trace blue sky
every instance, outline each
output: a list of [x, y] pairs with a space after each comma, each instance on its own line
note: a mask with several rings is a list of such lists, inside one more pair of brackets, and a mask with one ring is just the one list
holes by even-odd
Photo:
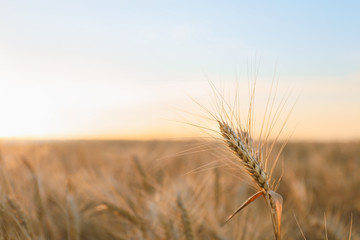
[[[153, 136], [162, 131], [161, 126], [167, 126], [168, 135], [177, 136], [171, 129], [177, 128], [158, 119], [175, 119], [173, 115], [168, 115], [168, 108], [185, 105], [186, 93], [190, 92], [196, 98], [202, 98], [203, 85], [207, 84], [204, 74], [220, 81], [233, 81], [238, 71], [246, 77], [247, 65], [256, 57], [260, 64], [261, 75], [267, 83], [276, 68], [280, 75], [280, 84], [293, 87], [301, 93], [297, 109], [301, 116], [297, 126], [301, 133], [294, 133], [295, 138], [305, 139], [320, 135], [312, 130], [328, 119], [332, 119], [326, 127], [335, 128], [336, 124], [353, 125], [360, 114], [360, 98], [357, 93], [360, 88], [360, 17], [358, 13], [360, 3], [356, 1], [220, 1], [18, 1], [0, 1], [0, 86], [5, 92], [0, 98], [4, 116], [0, 136], [56, 137], [112, 135], [120, 137], [131, 137], [129, 129], [137, 129], [136, 137]], [[327, 135], [326, 138], [336, 138], [340, 134], [343, 139], [360, 138], [360, 128]], [[145, 112], [150, 119], [139, 120], [139, 114]], [[315, 126], [310, 126], [310, 119], [315, 117], [319, 119]], [[25, 123], [13, 119], [29, 118], [33, 119]], [[117, 126], [120, 121], [127, 127]], [[66, 117], [71, 112], [72, 120]]]

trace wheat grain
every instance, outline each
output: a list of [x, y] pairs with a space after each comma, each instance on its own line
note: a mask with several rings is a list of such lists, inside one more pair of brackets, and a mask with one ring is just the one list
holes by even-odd
[[256, 184], [258, 188], [258, 192], [251, 197], [232, 214], [226, 221], [228, 221], [240, 211], [249, 204], [262, 195], [264, 197], [269, 207], [270, 207], [274, 230], [274, 233], [277, 240], [281, 239], [280, 234], [281, 217], [282, 207], [282, 197], [271, 188], [270, 182], [268, 176], [263, 167], [260, 157], [259, 151], [251, 148], [253, 142], [250, 135], [243, 131], [238, 130], [237, 133], [224, 121], [218, 121], [220, 132], [228, 148], [230, 148], [234, 154], [238, 157], [239, 161], [246, 171], [252, 178]]

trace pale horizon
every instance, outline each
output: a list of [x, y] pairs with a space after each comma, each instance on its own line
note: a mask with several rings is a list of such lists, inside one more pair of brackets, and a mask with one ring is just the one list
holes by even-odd
[[[279, 80], [279, 97], [291, 90], [290, 106], [298, 99], [283, 136], [292, 133], [291, 141], [345, 141], [360, 140], [360, 33], [356, 30], [360, 23], [359, 3], [342, 4], [330, 1], [324, 5], [307, 0], [298, 6], [287, 2], [268, 3], [264, 1], [254, 3], [239, 1], [219, 4], [211, 3], [194, 3], [190, 1], [160, 2], [137, 1], [129, 2], [98, 1], [56, 2], [43, 1], [29, 2], [19, 0], [0, 4], [0, 112], [0, 139], [174, 139], [206, 137], [199, 129], [193, 128], [188, 124], [201, 125], [203, 120], [197, 114], [204, 115], [190, 97], [208, 107], [212, 104], [209, 98], [211, 94], [210, 80], [229, 91], [237, 79], [242, 89], [247, 89], [249, 67], [259, 64], [258, 91], [256, 95], [260, 112], [266, 103], [267, 90], [271, 83], [273, 74], [277, 72]], [[248, 95], [240, 98], [247, 101]]]

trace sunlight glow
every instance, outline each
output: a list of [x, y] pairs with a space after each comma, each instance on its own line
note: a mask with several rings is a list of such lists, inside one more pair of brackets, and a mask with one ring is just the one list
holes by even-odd
[[176, 1], [171, 3], [164, 1], [29, 1], [18, 0], [0, 2], [0, 138], [164, 138], [195, 137], [204, 135], [199, 129], [189, 127], [189, 124], [202, 125], [201, 111], [188, 96], [208, 106], [212, 106], [210, 81], [216, 82], [218, 87], [225, 90], [224, 95], [231, 95], [232, 85], [237, 78], [244, 91], [241, 95], [244, 112], [246, 108], [248, 75], [252, 76], [259, 68], [259, 76], [257, 97], [259, 101], [254, 110], [262, 112], [268, 89], [275, 71], [279, 76], [279, 88], [286, 88], [279, 92], [279, 97], [291, 90], [291, 97], [300, 98], [288, 123], [287, 131], [294, 132], [292, 139], [345, 140], [360, 139], [360, 128], [357, 122], [360, 117], [360, 65], [360, 33], [354, 30], [360, 25], [359, 3], [355, 1], [345, 4], [338, 2], [321, 3], [306, 1], [295, 5], [289, 2], [247, 1], [235, 1], [227, 4], [212, 2]]

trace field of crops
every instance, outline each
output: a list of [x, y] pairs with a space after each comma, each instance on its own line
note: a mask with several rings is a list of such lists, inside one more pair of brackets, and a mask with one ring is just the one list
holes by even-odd
[[[250, 196], [255, 193], [248, 178], [235, 167], [226, 163], [226, 159], [231, 158], [222, 142], [188, 141], [88, 141], [29, 142], [3, 141], [1, 145], [0, 239], [217, 239], [273, 239], [272, 224], [264, 199], [260, 198], [236, 215], [232, 220], [225, 224], [226, 218]], [[273, 176], [282, 177], [277, 191], [283, 196], [282, 239], [326, 239], [350, 239], [359, 239], [360, 225], [360, 175], [360, 143], [290, 143], [285, 147]]]

